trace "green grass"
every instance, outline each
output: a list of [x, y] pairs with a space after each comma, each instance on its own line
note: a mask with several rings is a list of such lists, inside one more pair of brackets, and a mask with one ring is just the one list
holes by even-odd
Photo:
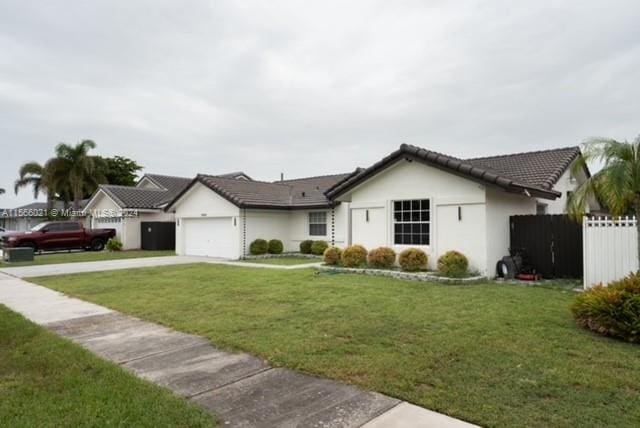
[[636, 426], [640, 418], [640, 347], [598, 336], [575, 325], [568, 308], [576, 293], [561, 289], [532, 287], [503, 284], [483, 284], [467, 286], [441, 285], [348, 274], [315, 274], [313, 270], [279, 271], [215, 265], [197, 264], [62, 276], [35, 279], [36, 283], [190, 333], [205, 336], [218, 345], [260, 355], [273, 363], [333, 378], [385, 393], [484, 426], [548, 426], [569, 427]]
[[176, 255], [174, 251], [158, 251], [136, 250], [111, 252], [105, 251], [98, 252], [84, 251], [64, 252], [36, 254], [33, 262], [24, 262], [8, 263], [0, 260], [0, 267], [9, 267], [52, 264], [56, 264], [107, 260], [111, 260], [135, 258], [147, 257], [170, 256]]
[[290, 256], [292, 257], [276, 257], [261, 259], [252, 259], [242, 260], [242, 262], [263, 264], [280, 265], [296, 265], [314, 263], [318, 263], [322, 262], [322, 259], [301, 257]]
[[102, 360], [80, 347], [47, 331], [0, 305], [0, 426], [7, 427], [96, 427], [122, 427], [126, 426], [145, 427], [210, 427], [216, 425], [213, 417], [198, 407], [174, 395], [166, 390], [136, 378], [116, 365]]

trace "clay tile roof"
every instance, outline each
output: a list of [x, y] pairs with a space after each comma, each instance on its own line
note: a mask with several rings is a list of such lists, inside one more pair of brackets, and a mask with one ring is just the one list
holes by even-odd
[[158, 189], [145, 189], [127, 186], [111, 185], [102, 185], [98, 187], [118, 204], [121, 208], [140, 209], [151, 209], [156, 208], [165, 201], [168, 193], [166, 190]]
[[[529, 159], [528, 154], [507, 155], [509, 162], [504, 162], [499, 159], [504, 157], [470, 159], [466, 160], [407, 144], [402, 144], [400, 148], [361, 172], [334, 186], [327, 191], [327, 196], [333, 199], [344, 193], [388, 166], [402, 158], [420, 161], [454, 174], [472, 179], [481, 183], [496, 186], [515, 193], [528, 193], [532, 195], [553, 199], [559, 196], [558, 192], [552, 190], [553, 185], [562, 173], [579, 153], [579, 148], [571, 157], [561, 149], [553, 150], [548, 152], [560, 152], [548, 156], [542, 160], [538, 161], [536, 155]], [[541, 162], [546, 162], [542, 171], [538, 171]]]
[[[252, 180], [241, 180], [203, 174], [199, 174], [192, 183], [199, 182], [217, 193], [236, 205], [243, 208], [290, 209], [315, 208], [327, 208], [334, 204], [325, 196], [325, 192], [331, 187], [353, 175], [353, 173], [340, 174], [284, 180], [273, 182], [268, 182]], [[168, 205], [167, 209], [184, 194], [187, 188]]]
[[547, 189], [552, 189], [560, 177], [574, 160], [580, 155], [580, 148], [576, 146], [547, 150], [503, 155], [487, 157], [467, 159], [467, 162], [479, 167], [490, 169], [519, 181]]

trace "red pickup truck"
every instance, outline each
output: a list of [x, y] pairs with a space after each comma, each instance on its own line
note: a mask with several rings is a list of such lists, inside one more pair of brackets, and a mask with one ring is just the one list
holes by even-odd
[[104, 249], [106, 242], [116, 234], [115, 229], [85, 229], [80, 222], [69, 221], [65, 222], [49, 222], [41, 223], [34, 227], [29, 231], [8, 233], [2, 236], [2, 241], [3, 247], [9, 248], [16, 247], [30, 247], [36, 250], [50, 250], [73, 249], [83, 248], [95, 251], [100, 251]]

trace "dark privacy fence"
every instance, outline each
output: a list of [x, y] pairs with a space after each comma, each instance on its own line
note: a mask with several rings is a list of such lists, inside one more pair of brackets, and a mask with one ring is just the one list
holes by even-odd
[[141, 248], [145, 250], [175, 250], [175, 222], [141, 222]]
[[565, 215], [523, 215], [523, 216], [510, 216], [510, 242], [511, 248], [523, 248], [527, 256], [528, 264], [545, 278], [583, 278], [583, 234], [582, 225], [570, 219]]

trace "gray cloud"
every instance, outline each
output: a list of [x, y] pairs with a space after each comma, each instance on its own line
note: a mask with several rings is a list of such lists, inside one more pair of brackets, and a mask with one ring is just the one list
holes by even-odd
[[[372, 163], [405, 141], [462, 157], [573, 145], [595, 134], [630, 140], [639, 132], [640, 92], [637, 76], [640, 65], [640, 4], [634, 1], [559, 1], [375, 2], [257, 2], [157, 1], [0, 2], [0, 135], [2, 159], [0, 187], [11, 188], [19, 165], [28, 160], [45, 161], [57, 142], [93, 138], [98, 144], [98, 154], [131, 156], [152, 172], [189, 176], [199, 172], [213, 173], [241, 169], [260, 179], [277, 179], [282, 170], [289, 177], [345, 171]], [[29, 202], [32, 197], [26, 190], [16, 198], [10, 192], [0, 197], [0, 207]]]

